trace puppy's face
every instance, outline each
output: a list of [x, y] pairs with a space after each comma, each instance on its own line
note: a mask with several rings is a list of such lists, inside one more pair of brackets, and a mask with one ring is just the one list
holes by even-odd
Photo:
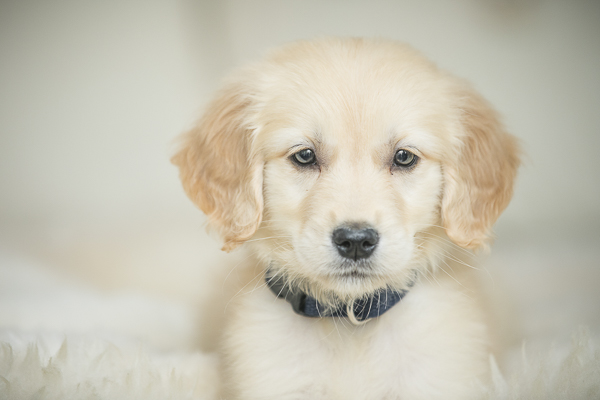
[[[441, 224], [440, 214], [443, 180], [442, 166], [439, 159], [442, 149], [451, 147], [450, 138], [439, 132], [434, 124], [452, 125], [453, 121], [439, 111], [442, 104], [430, 104], [428, 97], [439, 98], [440, 93], [424, 93], [426, 88], [410, 88], [388, 76], [370, 76], [377, 67], [373, 64], [349, 70], [314, 68], [295, 75], [292, 81], [285, 75], [275, 84], [283, 93], [265, 107], [286, 110], [280, 114], [270, 116], [275, 129], [258, 131], [256, 141], [264, 156], [264, 218], [256, 241], [251, 242], [265, 258], [274, 261], [272, 268], [283, 268], [286, 275], [307, 283], [306, 287], [353, 297], [390, 285], [402, 287], [411, 281], [414, 268], [422, 266], [423, 240], [417, 235]], [[348, 82], [361, 82], [361, 89]]]
[[181, 169], [184, 186], [222, 234], [229, 249], [246, 240], [273, 271], [294, 280], [318, 297], [355, 298], [385, 287], [405, 288], [414, 277], [414, 271], [431, 267], [443, 247], [446, 235], [462, 247], [476, 247], [485, 241], [487, 232], [510, 198], [513, 179], [518, 163], [514, 140], [503, 132], [488, 106], [460, 82], [444, 74], [412, 50], [396, 43], [353, 40], [331, 40], [291, 45], [234, 80], [213, 105], [198, 128], [188, 134], [182, 151], [174, 159]]
[[440, 163], [428, 157], [426, 142], [418, 140], [420, 135], [401, 134], [387, 127], [351, 127], [341, 121], [336, 133], [321, 129], [318, 133], [282, 132], [281, 144], [286, 144], [265, 164], [264, 182], [265, 216], [253, 245], [258, 249], [263, 257], [273, 262], [272, 268], [283, 268], [286, 275], [305, 282], [307, 288], [353, 297], [388, 286], [402, 287], [410, 282], [413, 270], [422, 264], [423, 237], [417, 236], [440, 224], [440, 209], [443, 178]]

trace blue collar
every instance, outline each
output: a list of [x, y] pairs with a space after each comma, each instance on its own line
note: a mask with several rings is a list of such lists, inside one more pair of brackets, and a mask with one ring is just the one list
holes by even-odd
[[[291, 304], [293, 310], [298, 314], [307, 317], [317, 318], [328, 317], [347, 317], [353, 324], [358, 325], [365, 323], [370, 319], [378, 317], [386, 312], [403, 299], [409, 290], [395, 290], [389, 289], [381, 290], [367, 297], [358, 299], [351, 304], [340, 303], [333, 307], [327, 307], [314, 298], [305, 293], [298, 288], [291, 288], [283, 276], [271, 277], [268, 270], [265, 278], [267, 285], [276, 296], [285, 300]], [[414, 284], [414, 280], [409, 286], [410, 287]]]

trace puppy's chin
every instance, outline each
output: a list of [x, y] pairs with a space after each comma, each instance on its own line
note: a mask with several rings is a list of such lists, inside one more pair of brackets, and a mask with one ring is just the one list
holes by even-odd
[[320, 286], [323, 290], [318, 294], [322, 297], [335, 297], [346, 302], [367, 296], [378, 291], [386, 289], [387, 285], [383, 279], [374, 277], [367, 274], [353, 273], [334, 276], [322, 281]]
[[313, 275], [302, 280], [301, 286], [304, 291], [308, 293], [313, 297], [324, 303], [331, 302], [349, 302], [372, 295], [383, 290], [406, 290], [411, 286], [414, 280], [415, 272], [410, 270], [401, 271], [394, 276], [390, 276], [380, 273], [376, 265], [369, 265], [369, 267], [363, 263], [356, 263], [352, 266], [349, 262], [341, 265], [331, 265], [327, 273]]

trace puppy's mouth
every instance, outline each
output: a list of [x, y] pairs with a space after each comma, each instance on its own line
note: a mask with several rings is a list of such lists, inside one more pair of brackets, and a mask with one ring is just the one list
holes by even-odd
[[341, 263], [337, 265], [332, 268], [332, 275], [338, 278], [367, 279], [372, 278], [378, 274], [375, 273], [375, 269], [371, 262], [366, 261], [362, 260], [358, 261], [352, 261], [348, 260]]
[[368, 278], [371, 274], [367, 272], [358, 270], [353, 270], [351, 271], [347, 271], [339, 274], [338, 276], [345, 278], [347, 277], [356, 278]]

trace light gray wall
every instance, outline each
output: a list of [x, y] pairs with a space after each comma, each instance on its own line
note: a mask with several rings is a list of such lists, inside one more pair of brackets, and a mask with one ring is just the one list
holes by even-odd
[[326, 35], [381, 36], [407, 41], [448, 70], [471, 81], [504, 116], [507, 127], [522, 140], [527, 157], [518, 182], [515, 199], [499, 223], [515, 232], [542, 223], [557, 230], [563, 226], [600, 228], [600, 164], [597, 160], [600, 143], [600, 2], [581, 0], [532, 0], [280, 1], [274, 0], [178, 1], [5, 1], [0, 2], [0, 223], [12, 226], [70, 221], [73, 225], [98, 221], [116, 225], [132, 219], [170, 218], [186, 220], [197, 214], [180, 189], [175, 169], [168, 162], [172, 139], [195, 120], [201, 107], [229, 69], [260, 56], [268, 48], [291, 40]]

